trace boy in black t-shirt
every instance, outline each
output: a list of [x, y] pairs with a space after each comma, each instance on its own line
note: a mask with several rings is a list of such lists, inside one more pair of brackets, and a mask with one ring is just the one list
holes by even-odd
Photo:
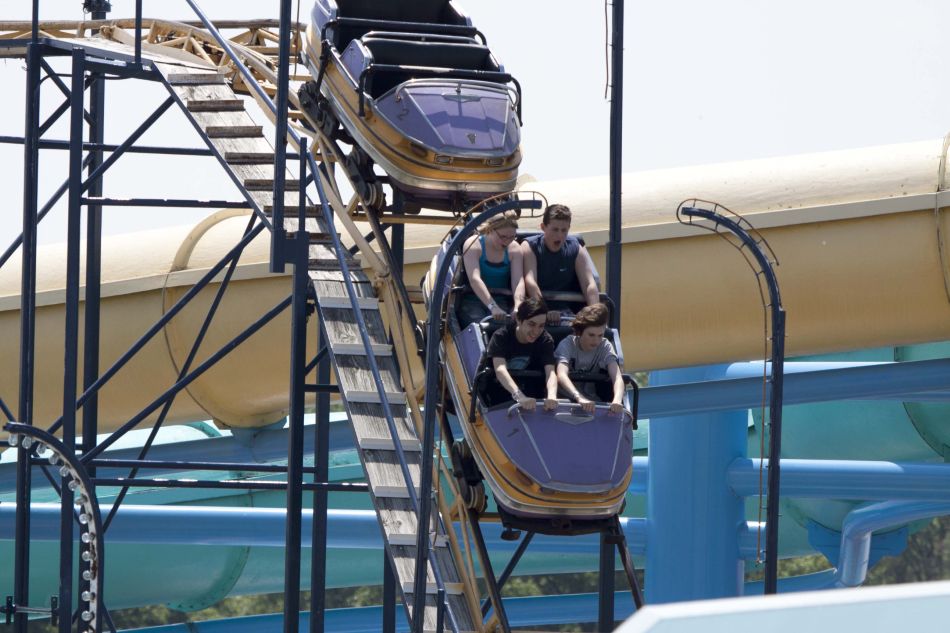
[[[544, 410], [556, 409], [557, 378], [555, 371], [554, 346], [552, 336], [544, 330], [548, 308], [541, 298], [530, 298], [520, 304], [515, 314], [515, 323], [507, 325], [494, 333], [487, 346], [487, 356], [493, 370], [495, 379], [487, 386], [485, 395], [488, 406], [512, 399], [526, 410], [534, 410], [537, 399], [544, 399]], [[542, 372], [543, 377], [519, 378], [520, 384], [514, 380], [508, 370], [526, 370]]]

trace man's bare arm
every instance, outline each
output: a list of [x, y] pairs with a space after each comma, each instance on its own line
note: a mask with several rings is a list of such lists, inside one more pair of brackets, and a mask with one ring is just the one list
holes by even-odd
[[541, 291], [537, 282], [537, 259], [529, 244], [526, 241], [521, 244], [521, 248], [523, 257], [524, 279], [524, 288], [526, 298], [531, 297], [541, 297]]
[[581, 246], [575, 261], [575, 270], [581, 291], [585, 298], [587, 305], [592, 305], [600, 302], [600, 291], [597, 285], [595, 274], [595, 267], [585, 246]]
[[513, 300], [513, 304], [512, 315], [516, 311], [519, 305], [524, 301], [525, 297], [524, 264], [524, 256], [519, 244], [508, 250], [509, 252], [511, 271]]

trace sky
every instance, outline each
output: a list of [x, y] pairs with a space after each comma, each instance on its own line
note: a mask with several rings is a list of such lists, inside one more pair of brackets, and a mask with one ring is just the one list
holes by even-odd
[[[783, 3], [760, 0], [625, 0], [623, 171], [633, 171], [767, 157], [939, 138], [950, 130], [950, 87], [945, 80], [944, 26], [950, 22], [950, 4], [943, 0], [801, 0]], [[605, 6], [602, 0], [462, 0], [461, 4], [484, 34], [497, 58], [521, 81], [524, 95], [523, 172], [543, 181], [608, 173], [609, 104], [604, 97], [606, 79]], [[105, 193], [118, 197], [238, 199], [239, 195], [212, 158], [126, 156], [106, 175]], [[120, 143], [166, 96], [161, 85], [128, 79], [108, 83], [106, 142]], [[0, 181], [7, 196], [0, 228], [0, 249], [19, 234], [22, 209], [22, 147], [0, 144]], [[112, 234], [198, 220], [207, 211], [107, 208], [104, 232]], [[24, 60], [0, 60], [0, 75], [7, 98], [0, 101], [0, 135], [23, 135]], [[277, 17], [279, 4], [274, 0], [203, 0], [200, 5], [213, 18]], [[179, 112], [168, 113], [142, 143], [201, 147], [201, 141]], [[66, 177], [65, 152], [43, 151], [41, 161], [41, 203]], [[191, 11], [183, 0], [144, 0], [145, 16], [191, 20]], [[40, 0], [43, 19], [82, 20], [81, 0]], [[41, 244], [65, 240], [65, 212], [61, 204], [41, 226]], [[5, 0], [0, 4], [0, 20], [29, 19], [29, 2]], [[130, 0], [113, 0], [112, 17], [131, 17], [135, 4]], [[43, 93], [45, 113], [56, 107], [61, 99], [48, 81]], [[65, 138], [65, 127], [59, 124], [45, 138]], [[300, 20], [307, 20], [311, 3], [300, 0]]]

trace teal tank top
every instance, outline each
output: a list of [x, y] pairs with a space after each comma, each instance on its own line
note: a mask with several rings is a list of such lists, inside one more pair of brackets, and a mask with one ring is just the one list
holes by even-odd
[[506, 289], [510, 287], [510, 263], [507, 248], [504, 252], [504, 257], [502, 262], [498, 263], [494, 263], [487, 260], [486, 255], [485, 236], [480, 236], [480, 242], [482, 250], [479, 260], [479, 267], [482, 279], [488, 288], [501, 288]]

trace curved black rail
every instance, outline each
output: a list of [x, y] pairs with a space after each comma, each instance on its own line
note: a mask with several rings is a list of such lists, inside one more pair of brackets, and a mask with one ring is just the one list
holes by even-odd
[[[765, 251], [774, 257], [770, 247], [762, 238], [756, 239], [750, 234], [756, 230], [744, 219], [716, 203], [711, 210], [694, 206], [705, 201], [695, 199], [682, 202], [677, 210], [677, 219], [684, 224], [694, 225], [719, 234], [719, 227], [725, 228], [740, 240], [739, 250], [746, 248], [752, 255], [759, 269], [753, 268], [756, 274], [764, 277], [768, 291], [771, 320], [771, 360], [769, 414], [770, 431], [767, 482], [765, 583], [765, 593], [774, 594], [777, 590], [778, 528], [779, 523], [781, 430], [783, 387], [785, 320], [785, 312], [781, 302], [779, 287], [772, 262]], [[693, 223], [693, 218], [701, 218], [713, 222], [713, 227]], [[736, 219], [723, 215], [722, 210], [735, 215]]]
[[[56, 467], [62, 480], [61, 494], [74, 495], [77, 512], [74, 517], [80, 528], [80, 556], [84, 566], [81, 576], [81, 590], [78, 601], [77, 615], [80, 633], [93, 633], [102, 630], [103, 609], [100, 597], [102, 593], [104, 569], [104, 533], [98, 501], [94, 487], [82, 462], [58, 439], [48, 432], [34, 426], [16, 422], [9, 422], [3, 428], [9, 435], [9, 445], [30, 453], [32, 460], [41, 465], [45, 461], [49, 466]], [[72, 603], [62, 601], [58, 606], [62, 613], [50, 613], [54, 618], [58, 617], [66, 622], [72, 622]], [[14, 605], [14, 609], [24, 613], [37, 612], [24, 605]], [[46, 452], [50, 453], [48, 457], [43, 457]], [[48, 474], [52, 483], [52, 476]]]

